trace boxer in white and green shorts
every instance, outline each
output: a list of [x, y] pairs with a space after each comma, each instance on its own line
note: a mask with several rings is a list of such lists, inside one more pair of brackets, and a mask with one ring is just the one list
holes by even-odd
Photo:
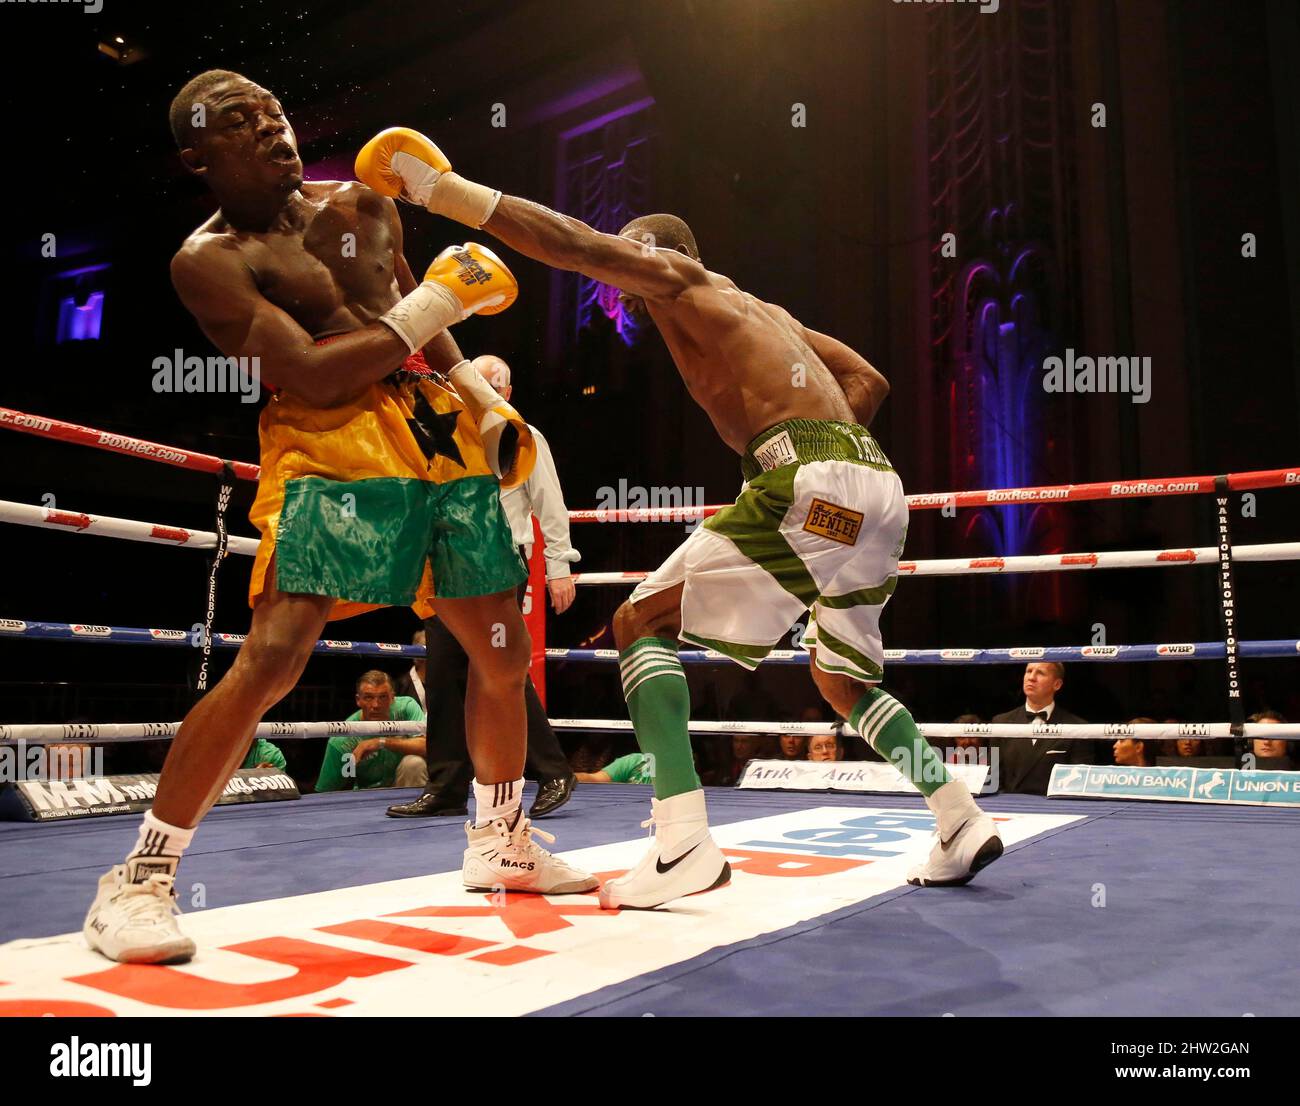
[[[763, 301], [702, 264], [694, 234], [684, 221], [670, 214], [640, 216], [611, 236], [533, 202], [472, 180], [426, 137], [393, 163], [392, 190], [428, 210], [485, 231], [529, 258], [616, 287], [623, 309], [655, 324], [684, 382], [725, 443], [744, 458], [745, 488], [736, 503], [707, 522], [617, 610], [613, 625], [623, 687], [639, 746], [654, 759], [653, 847], [631, 872], [602, 884], [601, 901], [605, 907], [649, 908], [726, 884], [731, 868], [708, 830], [705, 797], [692, 766], [687, 682], [677, 651], [679, 639], [710, 646], [752, 669], [807, 608], [815, 613], [810, 642], [813, 680], [830, 706], [913, 782], [934, 814], [939, 838], [927, 861], [908, 873], [909, 882], [927, 885], [964, 883], [1003, 851], [997, 829], [960, 781], [951, 778], [903, 705], [878, 687], [883, 657], [878, 616], [893, 587], [908, 515], [898, 478], [866, 428], [890, 389], [886, 380], [866, 359], [839, 340], [808, 328], [777, 304]], [[817, 263], [805, 275], [830, 286], [837, 276]], [[827, 304], [821, 287], [804, 292], [809, 303]]]
[[815, 664], [824, 671], [843, 673], [869, 684], [882, 679], [883, 647], [878, 618], [894, 589], [908, 522], [908, 511], [899, 477], [867, 428], [853, 423], [793, 419], [775, 425], [754, 439], [741, 460], [745, 485], [736, 503], [707, 519], [675, 553], [632, 592], [632, 604], [682, 582], [680, 639], [721, 653], [752, 670], [808, 611], [812, 612], [802, 644], [815, 647]]

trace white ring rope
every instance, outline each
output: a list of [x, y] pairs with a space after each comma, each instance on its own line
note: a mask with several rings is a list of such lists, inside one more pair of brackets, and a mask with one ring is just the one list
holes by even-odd
[[[1218, 550], [1212, 546], [1180, 549], [1119, 551], [997, 557], [936, 559], [899, 562], [900, 576], [942, 576], [1069, 571], [1106, 568], [1159, 567], [1218, 563]], [[212, 532], [0, 500], [0, 521], [128, 540], [202, 549], [214, 549], [218, 537]], [[1233, 546], [1233, 557], [1238, 562], [1300, 561], [1300, 541]], [[648, 576], [647, 572], [574, 573], [573, 581], [581, 585], [632, 585]], [[231, 535], [228, 547], [231, 553], [255, 556], [259, 539]]]
[[[217, 535], [212, 532], [134, 520], [88, 514], [8, 501], [0, 501], [0, 521], [22, 525], [53, 528], [68, 532], [85, 533], [127, 540], [202, 549], [216, 548]], [[255, 555], [259, 539], [231, 535], [228, 539], [229, 552], [250, 556]]]
[[[1118, 568], [1163, 567], [1203, 564], [1217, 564], [1219, 550], [1213, 546], [1179, 549], [1117, 551], [995, 557], [938, 559], [899, 562], [899, 575], [909, 577], [1054, 572]], [[1232, 546], [1233, 560], [1254, 562], [1300, 560], [1300, 542], [1270, 543]], [[650, 575], [644, 571], [628, 572], [594, 572], [574, 574], [575, 583], [581, 585], [611, 585], [634, 584]]]
[[[1021, 724], [1001, 723], [916, 723], [922, 736], [938, 738], [975, 737], [1030, 739], [1090, 740], [1131, 736], [1148, 740], [1187, 737], [1210, 739], [1232, 738], [1231, 723], [1170, 723]], [[110, 743], [174, 737], [181, 722], [117, 723], [24, 724], [0, 726], [0, 744], [15, 742], [41, 743], [91, 741]], [[344, 735], [379, 736], [425, 736], [425, 720], [376, 722], [264, 722], [257, 727], [256, 737], [299, 739]], [[702, 734], [754, 733], [759, 734], [819, 734], [851, 732], [844, 723], [816, 722], [690, 721], [690, 732]], [[634, 728], [630, 720], [552, 718], [549, 723], [556, 729], [629, 732]], [[1244, 738], [1300, 740], [1300, 723], [1246, 723]]]
[[[0, 725], [0, 744], [20, 741], [37, 743], [94, 741], [110, 743], [174, 737], [181, 725], [180, 721], [145, 723], [89, 723]], [[425, 736], [426, 721], [385, 721], [275, 722], [258, 724], [255, 735], [260, 738], [310, 738], [343, 735], [382, 736]]]
[[[1074, 725], [993, 723], [918, 723], [917, 728], [925, 737], [950, 738], [966, 736], [1002, 738], [1091, 740], [1127, 736], [1149, 739], [1192, 737], [1212, 739], [1232, 737], [1231, 723], [1103, 723]], [[757, 722], [699, 722], [692, 720], [689, 724], [690, 731], [701, 733], [816, 734], [853, 732], [843, 723]], [[554, 729], [632, 731], [630, 720], [607, 719], [551, 719]], [[1286, 724], [1246, 723], [1243, 735], [1248, 738], [1300, 739], [1300, 723]]]

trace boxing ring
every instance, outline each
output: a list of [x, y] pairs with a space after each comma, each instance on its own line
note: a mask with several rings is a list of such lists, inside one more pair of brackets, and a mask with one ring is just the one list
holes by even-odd
[[[651, 912], [600, 910], [595, 896], [466, 895], [458, 884], [463, 835], [457, 819], [385, 820], [392, 790], [304, 796], [295, 802], [213, 808], [187, 853], [177, 891], [199, 956], [181, 969], [114, 965], [86, 950], [78, 931], [98, 873], [119, 860], [134, 839], [136, 819], [99, 817], [52, 824], [0, 823], [0, 1014], [120, 1015], [614, 1014], [1205, 1015], [1283, 1014], [1295, 1005], [1268, 949], [1285, 956], [1300, 934], [1300, 886], [1288, 879], [1300, 809], [996, 795], [981, 800], [1007, 841], [1006, 856], [967, 888], [927, 889], [907, 886], [904, 872], [931, 847], [933, 819], [919, 795], [710, 788], [710, 820], [736, 874], [729, 889]], [[918, 724], [929, 737], [1299, 738], [1300, 725], [1252, 726], [1241, 718], [1239, 661], [1247, 657], [1300, 657], [1300, 639], [1238, 640], [1233, 564], [1300, 559], [1300, 542], [1234, 546], [1225, 528], [1216, 547], [903, 562], [899, 574], [921, 576], [1214, 566], [1223, 620], [1223, 640], [1045, 647], [889, 649], [888, 664], [944, 666], [1054, 660], [1100, 664], [1202, 661], [1222, 670], [1226, 722], [1063, 726]], [[257, 542], [227, 533], [225, 512], [232, 480], [257, 478], [254, 466], [0, 408], [0, 426], [221, 476], [213, 531], [0, 502], [0, 522], [208, 551], [210, 610], [224, 557], [251, 555]], [[549, 825], [565, 854], [605, 879], [633, 865], [643, 852], [644, 786], [582, 786]], [[910, 496], [911, 509], [1189, 495], [1226, 494], [1300, 484], [1300, 467], [1251, 473]], [[243, 635], [206, 631], [4, 619], [5, 639], [210, 650], [237, 649]], [[0, 747], [70, 741], [104, 744], [169, 737], [177, 722], [0, 725]], [[419, 723], [264, 722], [258, 733], [287, 740], [324, 735], [423, 732]], [[690, 521], [717, 508], [571, 511], [573, 522]], [[836, 723], [693, 722], [694, 733], [834, 732]], [[319, 655], [415, 657], [420, 646], [326, 639]], [[617, 663], [614, 651], [547, 648], [546, 658], [603, 667]], [[552, 719], [557, 728], [616, 731], [630, 728], [623, 718]], [[644, 572], [579, 573], [578, 586], [629, 586]], [[717, 654], [685, 649], [688, 665], [723, 663]], [[783, 650], [768, 663], [807, 664], [803, 651]]]

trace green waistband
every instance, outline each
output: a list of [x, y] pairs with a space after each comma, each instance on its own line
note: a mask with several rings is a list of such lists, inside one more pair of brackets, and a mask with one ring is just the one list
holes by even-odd
[[838, 460], [864, 465], [884, 471], [894, 471], [891, 463], [869, 431], [859, 424], [825, 420], [791, 419], [778, 423], [759, 434], [748, 445], [742, 459], [742, 475], [747, 482], [759, 474], [789, 464], [799, 464], [817, 461]]

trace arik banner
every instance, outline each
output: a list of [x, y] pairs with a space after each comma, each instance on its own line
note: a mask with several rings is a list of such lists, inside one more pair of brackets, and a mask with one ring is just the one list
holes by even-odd
[[[891, 764], [877, 761], [850, 761], [818, 762], [771, 759], [748, 761], [736, 786], [743, 789], [858, 792], [867, 793], [917, 793], [917, 788]], [[988, 791], [996, 791], [996, 780], [989, 777], [989, 767], [985, 764], [969, 763], [944, 766], [952, 777], [962, 780], [973, 794], [985, 793], [985, 784], [990, 783]]]

